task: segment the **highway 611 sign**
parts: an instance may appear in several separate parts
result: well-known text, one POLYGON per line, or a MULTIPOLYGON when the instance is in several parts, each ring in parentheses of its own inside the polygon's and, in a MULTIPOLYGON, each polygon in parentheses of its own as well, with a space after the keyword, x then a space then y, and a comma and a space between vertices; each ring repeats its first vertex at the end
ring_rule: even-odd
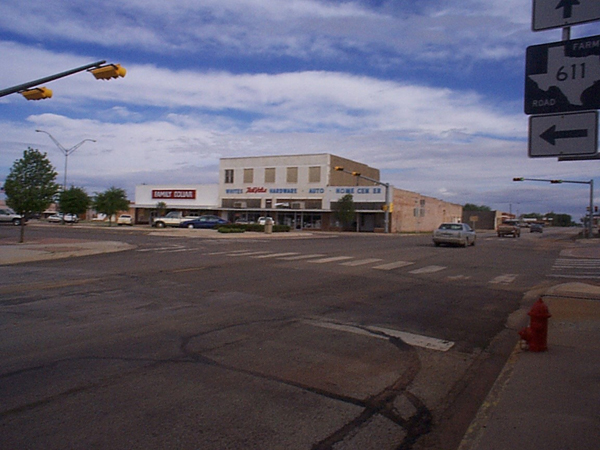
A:
POLYGON ((600 109, 600 35, 585 38, 539 45, 528 47, 526 55, 525 100, 524 109, 526 114, 546 114, 600 109))

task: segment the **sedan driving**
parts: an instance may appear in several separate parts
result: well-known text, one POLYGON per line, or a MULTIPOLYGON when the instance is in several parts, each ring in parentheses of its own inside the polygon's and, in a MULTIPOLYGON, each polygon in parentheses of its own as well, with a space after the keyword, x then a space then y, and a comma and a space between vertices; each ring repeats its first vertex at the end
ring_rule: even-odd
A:
POLYGON ((185 228, 201 228, 206 229, 215 228, 219 226, 227 225, 230 222, 217 216, 211 215, 204 215, 192 220, 183 221, 178 227, 185 228))
POLYGON ((436 247, 442 244, 455 245, 460 245, 466 247, 470 245, 475 245, 476 237, 476 233, 468 224, 462 223, 442 223, 437 230, 434 231, 433 236, 433 241, 436 247))

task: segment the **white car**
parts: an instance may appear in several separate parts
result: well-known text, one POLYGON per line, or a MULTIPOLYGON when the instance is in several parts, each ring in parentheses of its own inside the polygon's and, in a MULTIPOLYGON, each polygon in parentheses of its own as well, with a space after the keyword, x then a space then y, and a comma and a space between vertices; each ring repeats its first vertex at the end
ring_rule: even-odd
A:
POLYGON ((274 221, 272 217, 259 217, 257 222, 258 222, 259 225, 265 225, 268 219, 269 220, 270 220, 272 224, 274 221))
POLYGON ((433 241, 436 247, 442 244, 455 245, 460 245, 466 247, 470 245, 475 245, 476 237, 476 233, 468 224, 462 223, 442 223, 433 233, 433 241))
POLYGON ((76 223, 80 220, 76 214, 66 214, 58 213, 52 215, 47 218, 47 221, 53 223, 62 223, 63 221, 66 223, 76 223))
POLYGON ((132 226, 133 224, 133 220, 131 215, 127 214, 123 214, 119 216, 117 220, 117 226, 126 225, 132 226))

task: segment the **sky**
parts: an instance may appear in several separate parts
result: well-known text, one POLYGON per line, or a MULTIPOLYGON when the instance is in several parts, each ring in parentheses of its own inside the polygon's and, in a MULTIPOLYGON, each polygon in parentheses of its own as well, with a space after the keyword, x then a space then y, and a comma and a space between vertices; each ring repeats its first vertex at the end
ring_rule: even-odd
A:
MULTIPOLYGON (((106 0, 100 3, 81 0, 2 0, 0 7, 0 90, 102 60, 123 65, 127 76, 103 82, 84 72, 45 84, 54 94, 50 100, 27 101, 17 93, 0 98, 0 184, 28 146, 46 153, 63 181, 65 156, 43 129, 67 149, 90 138, 68 157, 67 184, 84 188, 91 195, 114 186, 124 189, 133 202, 136 184, 217 184, 219 158, 230 157, 329 153, 380 168, 382 182, 457 204, 471 203, 513 213, 567 213, 578 221, 589 204, 589 185, 512 181, 513 177, 590 181, 600 187, 599 161, 558 162, 556 158, 528 158, 528 116, 524 115, 525 53, 528 46, 561 41, 561 30, 531 31, 532 0, 106 0)), ((572 27, 572 38, 600 35, 600 21, 572 27)))

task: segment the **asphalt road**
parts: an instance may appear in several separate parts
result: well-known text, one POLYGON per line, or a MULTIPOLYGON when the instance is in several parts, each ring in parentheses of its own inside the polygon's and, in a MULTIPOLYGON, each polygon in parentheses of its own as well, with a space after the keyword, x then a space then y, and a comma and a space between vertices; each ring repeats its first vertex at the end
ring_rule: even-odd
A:
MULTIPOLYGON (((500 239, 490 233, 480 233, 475 248, 433 247, 430 236, 316 233, 281 239, 268 239, 261 235, 217 239, 189 230, 96 229, 58 226, 28 227, 26 238, 53 236, 81 239, 120 240, 135 245, 133 251, 0 267, 0 436, 2 448, 21 449, 241 449, 454 449, 517 340, 516 324, 538 291, 559 282, 560 252, 572 244, 564 230, 500 239)), ((11 227, 0 227, 0 240, 15 232, 11 227)))

